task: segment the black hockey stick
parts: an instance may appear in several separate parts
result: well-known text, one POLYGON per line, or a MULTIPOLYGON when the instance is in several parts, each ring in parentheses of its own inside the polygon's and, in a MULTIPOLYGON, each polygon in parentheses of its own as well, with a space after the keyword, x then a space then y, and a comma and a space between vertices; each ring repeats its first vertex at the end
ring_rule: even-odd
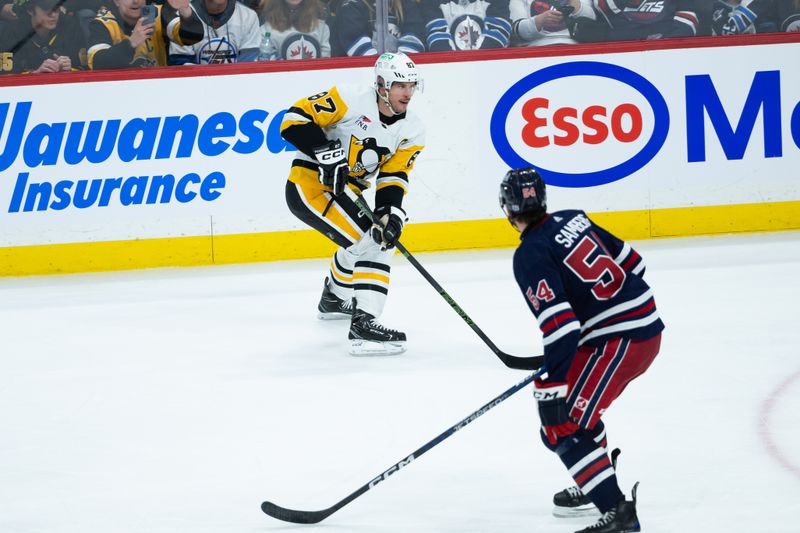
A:
MULTIPOLYGON (((394 245, 434 288, 453 309, 485 343, 506 366, 513 369, 534 370, 542 366, 544 362, 543 356, 520 357, 508 354, 498 348, 467 314, 399 241, 394 245)), ((361 210, 374 224, 378 223, 374 214, 367 204, 363 197, 359 195, 355 202, 361 210)))
POLYGON ((526 386, 533 381, 536 374, 532 374, 520 382, 493 399, 403 459, 393 465, 382 473, 336 504, 326 509, 317 511, 304 511, 285 508, 268 501, 262 502, 261 507, 262 511, 271 517, 288 522, 306 524, 314 524, 320 522, 391 476, 455 433, 463 428, 526 386))

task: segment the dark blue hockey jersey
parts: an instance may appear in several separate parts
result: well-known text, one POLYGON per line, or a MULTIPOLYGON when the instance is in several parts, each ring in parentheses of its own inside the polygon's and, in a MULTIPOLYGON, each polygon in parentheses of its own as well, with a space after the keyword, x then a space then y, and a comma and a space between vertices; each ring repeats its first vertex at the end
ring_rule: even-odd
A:
POLYGON ((703 3, 699 0, 593 0, 595 8, 606 20, 610 28, 607 39, 612 41, 682 37, 691 37, 697 35, 698 24, 697 5, 703 3))
POLYGON ((527 228, 521 237, 521 243, 515 253, 513 262, 515 278, 538 322, 543 336, 545 367, 551 381, 564 381, 571 362, 579 346, 586 344, 599 346, 605 341, 614 337, 642 340, 653 337, 664 328, 657 311, 651 289, 643 279, 645 266, 639 254, 629 245, 595 224, 581 210, 566 210, 552 213, 534 227, 527 228))

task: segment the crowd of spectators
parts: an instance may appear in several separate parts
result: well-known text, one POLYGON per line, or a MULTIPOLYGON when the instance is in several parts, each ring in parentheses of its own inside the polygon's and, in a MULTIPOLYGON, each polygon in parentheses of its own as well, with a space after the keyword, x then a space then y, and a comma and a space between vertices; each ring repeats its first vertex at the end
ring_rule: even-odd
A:
POLYGON ((375 0, 147 0, 0 0, 0 68, 1 72, 32 73, 169 65, 208 64, 326 57, 376 55, 381 41, 387 51, 402 51, 410 54, 427 51, 450 51, 698 36, 800 31, 800 0, 387 0, 388 25, 378 41, 375 29, 376 11, 375 0))

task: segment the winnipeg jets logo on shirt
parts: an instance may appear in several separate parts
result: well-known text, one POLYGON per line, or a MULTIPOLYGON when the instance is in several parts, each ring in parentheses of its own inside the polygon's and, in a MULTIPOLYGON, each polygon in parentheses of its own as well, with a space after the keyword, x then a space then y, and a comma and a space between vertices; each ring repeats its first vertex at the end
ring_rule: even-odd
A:
POLYGON ((646 23, 655 21, 663 17, 665 5, 663 0, 653 0, 649 1, 641 0, 636 0, 626 6, 623 10, 623 14, 627 19, 635 22, 646 23))
POLYGON ((313 36, 299 33, 295 33, 288 36, 284 41, 282 47, 283 57, 290 60, 299 59, 312 59, 321 57, 321 47, 319 42, 313 36))
POLYGON ((197 52, 197 62, 200 64, 221 64, 236 63, 238 59, 239 53, 238 48, 225 36, 222 37, 212 38, 201 46, 197 52))
POLYGON ((478 49, 483 41, 483 24, 482 20, 468 16, 456 20, 453 29, 453 36, 457 49, 462 50, 467 50, 478 49))

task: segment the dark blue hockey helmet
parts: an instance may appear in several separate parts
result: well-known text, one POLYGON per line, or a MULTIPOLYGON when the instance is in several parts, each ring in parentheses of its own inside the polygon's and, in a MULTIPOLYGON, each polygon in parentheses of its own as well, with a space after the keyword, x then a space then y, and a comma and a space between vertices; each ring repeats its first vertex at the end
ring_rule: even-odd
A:
POLYGON ((501 182, 499 199, 501 207, 508 218, 530 213, 534 215, 545 213, 547 208, 546 192, 545 183, 540 174, 533 167, 524 167, 508 171, 501 182))

